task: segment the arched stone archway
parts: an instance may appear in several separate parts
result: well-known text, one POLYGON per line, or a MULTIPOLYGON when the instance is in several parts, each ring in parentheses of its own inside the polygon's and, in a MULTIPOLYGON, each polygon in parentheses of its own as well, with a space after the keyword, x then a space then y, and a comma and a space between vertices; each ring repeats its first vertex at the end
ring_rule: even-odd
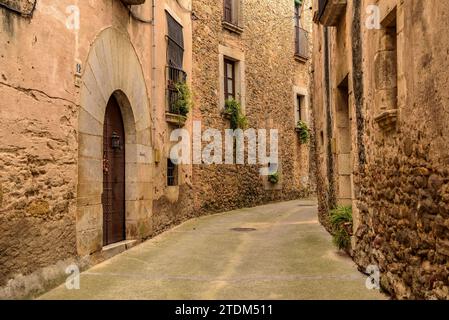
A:
POLYGON ((127 35, 111 27, 102 31, 93 43, 86 62, 82 78, 81 97, 79 116, 79 148, 77 210, 76 224, 77 234, 77 248, 80 256, 84 256, 102 249, 103 243, 102 229, 103 225, 103 212, 101 199, 103 188, 103 125, 107 103, 112 95, 118 100, 123 117, 125 132, 125 158, 125 180, 126 239, 139 239, 147 236, 151 233, 152 197, 152 168, 153 158, 152 151, 150 110, 146 86, 142 69, 136 53, 127 35))

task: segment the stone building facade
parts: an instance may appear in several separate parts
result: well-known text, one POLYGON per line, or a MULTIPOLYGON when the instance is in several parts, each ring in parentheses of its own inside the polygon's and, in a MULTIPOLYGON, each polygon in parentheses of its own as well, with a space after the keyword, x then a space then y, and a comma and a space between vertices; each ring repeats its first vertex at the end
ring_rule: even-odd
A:
POLYGON ((449 299, 449 240, 448 163, 447 146, 449 136, 444 129, 448 121, 448 56, 449 40, 447 36, 449 4, 444 1, 405 1, 389 0, 367 1, 315 0, 314 5, 313 102, 316 136, 317 183, 321 222, 329 228, 329 210, 338 205, 353 205, 354 235, 352 241, 352 255, 363 271, 370 265, 378 266, 381 274, 381 287, 396 298, 449 299))
POLYGON ((235 23, 223 23, 224 7, 221 2, 201 0, 114 0, 100 1, 0 0, 0 186, 0 297, 16 297, 36 294, 67 277, 66 267, 74 263, 81 268, 86 268, 191 217, 213 212, 258 204, 273 200, 291 199, 307 195, 310 189, 308 146, 299 144, 295 128, 298 96, 303 96, 302 117, 309 122, 308 79, 310 38, 301 41, 303 52, 295 58, 295 7, 304 13, 301 19, 305 29, 311 29, 311 5, 292 1, 234 1, 240 12, 235 23), (191 135, 195 121, 202 121, 202 126, 223 129, 230 125, 220 114, 223 99, 220 72, 224 71, 221 57, 233 58, 238 66, 239 94, 252 128, 278 128, 280 132, 281 182, 274 187, 258 174, 258 167, 242 166, 174 164, 169 158, 173 143, 170 138, 175 129, 184 128, 191 135), (186 117, 173 109, 179 82, 185 82, 192 90, 194 105, 186 117))
POLYGON ((233 68, 234 75, 235 99, 239 102, 248 122, 247 128, 279 130, 279 183, 271 184, 267 177, 259 174, 260 165, 193 165, 193 183, 195 190, 195 206, 199 212, 217 212, 243 206, 252 206, 271 201, 287 200, 307 196, 313 187, 309 173, 309 145, 301 144, 294 127, 299 119, 297 101, 301 97, 302 119, 309 123, 309 85, 311 13, 311 2, 287 0, 277 1, 231 0, 218 5, 216 0, 195 0, 193 4, 194 19, 193 24, 193 63, 194 121, 201 121, 202 131, 213 128, 223 131, 230 128, 230 122, 224 114, 226 96, 226 68, 233 68), (300 20, 300 44, 305 51, 295 55, 295 5, 297 10, 296 20, 300 20), (231 7, 228 18, 223 7, 231 7))
POLYGON ((182 29, 183 65, 177 67, 191 82, 191 2, 186 0, 146 1, 97 1, 1 0, 0 5, 0 78, 0 235, 0 284, 2 297, 26 295, 44 289, 45 283, 60 276, 66 277, 65 266, 75 262, 82 267, 90 265, 153 235, 192 215, 193 210, 180 195, 179 189, 187 189, 191 176, 190 168, 180 168, 183 178, 177 187, 167 187, 167 172, 168 136, 173 127, 166 103, 168 78, 169 16, 172 20, 171 28, 182 29), (124 130, 121 136, 113 132, 106 138, 108 109, 119 108, 117 124, 124 130), (117 169, 119 179, 110 190, 105 184, 104 174, 117 169), (106 145, 109 152, 122 154, 121 160, 114 159, 114 169, 105 157, 106 145), (120 211, 114 209, 105 197, 110 197, 112 191, 118 200, 120 211), (110 211, 107 222, 103 214, 107 205, 110 211))

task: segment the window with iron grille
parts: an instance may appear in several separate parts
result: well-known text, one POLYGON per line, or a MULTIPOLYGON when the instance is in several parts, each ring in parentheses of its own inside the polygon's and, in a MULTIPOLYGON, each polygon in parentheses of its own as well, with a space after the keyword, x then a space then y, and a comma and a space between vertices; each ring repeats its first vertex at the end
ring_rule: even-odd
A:
POLYGON ((236 66, 236 62, 232 60, 228 59, 225 58, 224 63, 224 88, 225 100, 235 100, 236 96, 235 92, 236 92, 235 70, 236 66))
POLYGON ((177 173, 177 167, 172 161, 169 157, 167 160, 167 185, 170 186, 175 186, 178 184, 177 173))
POLYGON ((166 73, 167 85, 167 111, 171 113, 175 113, 179 112, 173 107, 178 99, 179 92, 176 88, 176 84, 187 81, 187 76, 183 69, 184 44, 183 33, 183 28, 167 11, 166 13, 168 27, 167 42, 167 69, 166 73))

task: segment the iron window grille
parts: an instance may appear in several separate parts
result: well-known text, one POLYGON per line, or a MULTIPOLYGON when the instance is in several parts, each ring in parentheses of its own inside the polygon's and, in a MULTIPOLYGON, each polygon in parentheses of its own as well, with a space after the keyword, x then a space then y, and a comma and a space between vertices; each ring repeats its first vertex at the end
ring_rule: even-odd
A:
POLYGON ((181 69, 171 66, 167 66, 166 70, 167 88, 166 86, 167 98, 167 111, 170 113, 177 114, 179 110, 176 110, 175 105, 179 98, 179 93, 176 87, 178 83, 187 82, 187 76, 186 72, 181 69))
POLYGON ((172 161, 169 157, 167 160, 167 185, 170 186, 176 186, 177 184, 177 167, 172 161))

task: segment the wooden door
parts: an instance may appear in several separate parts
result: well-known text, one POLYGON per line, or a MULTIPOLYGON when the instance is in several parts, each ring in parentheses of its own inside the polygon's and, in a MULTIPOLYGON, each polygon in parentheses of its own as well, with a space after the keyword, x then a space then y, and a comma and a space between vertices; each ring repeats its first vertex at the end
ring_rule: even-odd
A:
POLYGON ((102 197, 103 215, 103 244, 106 245, 118 242, 125 239, 125 143, 124 145, 125 137, 123 121, 119 105, 114 96, 112 96, 109 101, 106 109, 103 138, 103 193, 102 197))

